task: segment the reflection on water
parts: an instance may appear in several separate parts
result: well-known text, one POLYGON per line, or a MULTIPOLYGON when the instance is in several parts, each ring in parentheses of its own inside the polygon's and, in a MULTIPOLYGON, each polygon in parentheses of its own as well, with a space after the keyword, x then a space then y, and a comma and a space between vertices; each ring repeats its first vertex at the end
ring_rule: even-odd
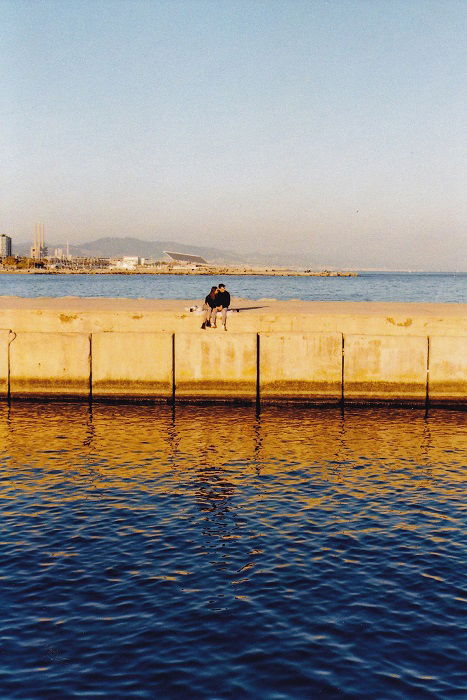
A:
POLYGON ((269 408, 257 415, 251 407, 136 406, 13 403, 0 405, 0 492, 2 508, 1 559, 2 604, 0 672, 1 697, 160 697, 353 697, 358 698, 461 697, 463 671, 461 618, 467 595, 461 590, 465 518, 465 413, 395 409, 364 410, 269 408))

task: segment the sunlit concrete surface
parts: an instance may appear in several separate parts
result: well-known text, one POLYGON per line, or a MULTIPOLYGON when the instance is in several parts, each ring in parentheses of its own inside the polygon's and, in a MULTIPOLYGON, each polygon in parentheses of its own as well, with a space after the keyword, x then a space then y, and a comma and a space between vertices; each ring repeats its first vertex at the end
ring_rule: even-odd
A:
POLYGON ((9 346, 10 332, 7 330, 0 330, 0 396, 4 397, 8 395, 8 384, 9 364, 9 360, 8 356, 9 352, 9 346))
POLYGON ((168 398, 172 397, 173 378, 172 355, 172 334, 164 333, 131 333, 114 332, 110 333, 92 333, 92 397, 123 398, 130 397, 153 398, 168 398))
POLYGON ((430 338, 429 359, 429 399, 435 402, 451 402, 455 403, 466 399, 467 395, 467 337, 438 337, 434 336, 430 338))
POLYGON ((279 400, 301 399, 306 400, 340 401, 342 397, 342 334, 336 333, 260 333, 260 393, 262 399, 279 400))
POLYGON ((425 401, 427 388, 427 358, 428 346, 427 337, 374 336, 360 335, 362 336, 344 335, 344 396, 346 400, 392 400, 425 401))
POLYGON ((10 392, 12 397, 37 397, 42 396, 48 398, 59 396, 88 397, 90 392, 90 338, 88 334, 68 333, 56 333, 16 332, 16 336, 10 344, 10 392))
MULTIPOLYGON (((467 304, 368 302, 330 302, 255 300, 233 298, 231 307, 240 311, 228 314, 229 330, 239 332, 314 332, 386 335, 445 335, 460 336, 467 335, 467 304)), ((76 297, 40 298, 0 297, 0 328, 28 331, 69 331, 89 333, 99 331, 183 332, 200 331, 201 316, 187 310, 195 304, 201 304, 201 300, 164 300, 109 298, 80 298, 76 297)))
POLYGON ((243 399, 254 399, 256 395, 257 353, 257 335, 252 333, 227 333, 213 334, 210 329, 201 334, 185 333, 175 334, 175 394, 177 398, 182 398, 243 399))
POLYGON ((398 401, 411 403, 434 402, 464 404, 467 397, 466 304, 397 304, 252 301, 233 303, 241 311, 229 314, 227 333, 222 328, 201 330, 201 315, 182 310, 184 302, 116 299, 0 299, 0 319, 4 327, 0 332, 0 397, 71 397, 195 401, 294 401, 325 402, 398 401))

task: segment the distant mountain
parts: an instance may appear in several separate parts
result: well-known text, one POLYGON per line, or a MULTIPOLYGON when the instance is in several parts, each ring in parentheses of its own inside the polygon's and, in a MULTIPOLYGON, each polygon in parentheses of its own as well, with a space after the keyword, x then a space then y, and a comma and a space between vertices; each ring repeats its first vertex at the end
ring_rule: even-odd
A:
POLYGON ((201 256, 210 261, 216 261, 242 262, 245 258, 231 251, 203 246, 196 246, 184 244, 172 241, 145 241, 134 238, 113 238, 109 237, 99 239, 95 241, 81 245, 80 247, 85 255, 112 257, 128 255, 135 255, 148 258, 163 258, 166 251, 185 253, 190 253, 201 256))
MULTIPOLYGON (((164 258, 164 251, 190 253, 201 256, 209 261, 216 262, 225 262, 240 263, 245 262, 245 257, 228 250, 216 248, 188 245, 171 241, 146 241, 130 237, 120 238, 107 237, 81 244, 69 246, 70 254, 74 256, 93 257, 110 257, 133 256, 158 259, 164 258)), ((21 255, 29 255, 29 248, 27 244, 15 245, 15 253, 21 255)), ((60 248, 65 252, 67 243, 46 243, 50 254, 52 254, 55 248, 60 248)))
MULTIPOLYGON (((187 253, 198 255, 213 263, 226 263, 289 266, 296 268, 318 268, 311 255, 308 257, 292 250, 284 254, 263 252, 244 254, 221 248, 183 244, 175 241, 147 241, 131 237, 120 238, 114 237, 104 237, 87 243, 69 245, 70 254, 77 257, 111 257, 134 256, 156 259, 165 259, 164 251, 187 253)), ((30 244, 15 244, 13 253, 19 255, 29 255, 30 244)), ((52 254, 56 248, 60 248, 65 252, 67 247, 65 243, 50 243, 46 241, 49 253, 52 254)))

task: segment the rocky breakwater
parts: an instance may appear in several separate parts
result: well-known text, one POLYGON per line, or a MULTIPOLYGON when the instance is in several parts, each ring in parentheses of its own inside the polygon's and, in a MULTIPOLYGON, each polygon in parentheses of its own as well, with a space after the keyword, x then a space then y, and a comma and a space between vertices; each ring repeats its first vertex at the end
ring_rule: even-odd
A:
POLYGON ((198 265, 192 268, 188 266, 161 265, 155 266, 145 265, 137 266, 133 269, 121 269, 113 267, 100 267, 93 265, 78 267, 56 267, 56 265, 46 265, 41 268, 33 266, 21 268, 0 265, 0 273, 36 275, 82 275, 86 274, 99 275, 185 275, 260 276, 300 277, 355 277, 359 274, 353 271, 305 270, 298 270, 283 268, 275 268, 214 265, 198 265))

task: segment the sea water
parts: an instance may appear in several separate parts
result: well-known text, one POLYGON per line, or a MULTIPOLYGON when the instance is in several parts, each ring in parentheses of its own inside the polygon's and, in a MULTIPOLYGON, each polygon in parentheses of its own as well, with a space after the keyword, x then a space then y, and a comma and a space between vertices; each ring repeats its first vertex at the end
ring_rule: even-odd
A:
POLYGON ((251 299, 271 298, 280 300, 295 299, 315 301, 374 301, 467 303, 467 273, 368 273, 362 272, 356 277, 285 277, 244 275, 240 276, 230 275, 216 276, 200 275, 94 274, 88 275, 0 274, 0 296, 45 297, 60 297, 64 296, 181 299, 197 301, 203 300, 213 284, 224 282, 233 296, 251 299))
POLYGON ((58 404, 0 403, 0 493, 1 517, 0 600, 0 697, 5 698, 366 698, 465 698, 465 614, 467 598, 465 587, 466 506, 465 491, 465 412, 409 409, 326 409, 223 407, 58 404))
MULTIPOLYGON (((459 411, 404 409, 327 409, 222 407, 0 403, 0 603, 0 698, 375 698, 465 698, 465 527, 466 414, 459 411)), ((239 297, 341 301, 411 301, 466 302, 466 275, 418 274, 363 274, 354 278, 158 276, 136 275, 0 275, 0 296, 89 296, 202 299, 212 284, 222 281, 239 297)))

